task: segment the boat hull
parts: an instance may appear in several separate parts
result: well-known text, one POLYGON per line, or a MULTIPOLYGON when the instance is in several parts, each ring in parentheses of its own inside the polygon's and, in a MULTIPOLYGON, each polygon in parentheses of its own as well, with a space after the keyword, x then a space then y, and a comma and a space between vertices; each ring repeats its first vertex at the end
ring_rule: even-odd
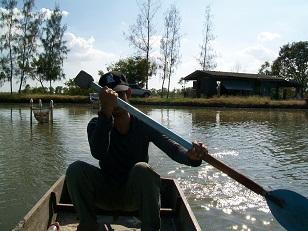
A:
MULTIPOLYGON (((65 177, 63 174, 57 181, 18 224, 13 231, 34 231, 46 231, 50 224, 56 221, 60 223, 61 230, 76 230, 78 223, 77 215, 71 202, 65 183, 65 177)), ((173 179, 162 178, 161 197, 161 203, 162 207, 160 212, 161 214, 162 226, 161 230, 202 231, 177 181, 173 179)), ((96 212, 98 216, 98 220, 103 230, 109 230, 110 227, 113 230, 140 230, 140 222, 138 219, 138 211, 129 212, 120 210, 108 211, 97 208, 96 212)))

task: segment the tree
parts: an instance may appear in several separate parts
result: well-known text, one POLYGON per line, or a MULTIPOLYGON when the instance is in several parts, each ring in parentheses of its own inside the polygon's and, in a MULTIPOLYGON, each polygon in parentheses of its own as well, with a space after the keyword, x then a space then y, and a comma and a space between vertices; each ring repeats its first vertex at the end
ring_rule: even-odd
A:
MULTIPOLYGON (((135 83, 139 85, 140 87, 144 87, 146 82, 146 79, 144 74, 147 70, 151 76, 152 75, 156 72, 157 67, 155 63, 147 63, 146 59, 145 59, 140 56, 133 56, 135 57, 130 57, 125 59, 121 59, 115 63, 113 63, 107 67, 107 71, 119 71, 126 75, 126 77, 129 83, 135 83)), ((102 76, 103 72, 99 71, 99 75, 102 76)))
POLYGON ((23 8, 21 11, 21 18, 18 27, 20 31, 19 40, 20 41, 19 46, 19 51, 17 59, 18 67, 18 71, 20 78, 19 93, 21 93, 21 88, 23 84, 26 84, 27 77, 33 75, 34 69, 30 67, 32 62, 33 62, 36 52, 38 46, 37 41, 39 39, 40 27, 42 20, 43 14, 39 13, 33 13, 32 11, 35 5, 34 0, 25 0, 23 8))
POLYGON ((44 50, 39 56, 38 60, 35 60, 34 64, 36 64, 38 77, 35 77, 41 84, 43 88, 43 81, 49 81, 51 89, 51 82, 65 78, 62 67, 63 65, 63 61, 66 57, 69 50, 66 45, 66 41, 62 40, 67 27, 67 25, 61 26, 62 17, 62 13, 60 10, 58 5, 56 4, 53 12, 50 18, 46 20, 46 25, 43 29, 43 35, 41 38, 41 40, 44 50))
POLYGON ((200 45, 201 50, 200 53, 199 58, 197 58, 197 60, 201 66, 202 70, 206 71, 215 69, 217 65, 214 61, 214 59, 218 56, 213 51, 211 44, 212 41, 215 40, 215 36, 212 34, 213 26, 212 21, 213 15, 211 15, 211 6, 207 5, 205 12, 205 18, 203 30, 203 35, 204 37, 202 45, 200 45))
MULTIPOLYGON (((272 69, 272 74, 289 80, 294 80, 303 86, 307 88, 308 80, 308 41, 301 41, 299 42, 294 42, 290 44, 283 45, 280 50, 278 58, 273 62, 272 69)), ((301 89, 301 97, 303 97, 303 89, 301 89)))
POLYGON ((260 69, 259 69, 258 73, 264 75, 272 75, 272 70, 270 69, 272 69, 271 65, 269 61, 266 61, 266 62, 262 64, 260 69))
POLYGON ((18 21, 15 14, 14 10, 17 5, 17 0, 2 0, 2 6, 6 9, 1 12, 0 28, 8 33, 1 34, 0 45, 1 59, 0 57, 1 73, 1 77, 0 82, 9 81, 10 85, 11 95, 13 91, 12 83, 13 75, 15 74, 14 63, 17 53, 17 42, 18 44, 16 33, 14 33, 14 30, 18 21))
POLYGON ((238 73, 240 72, 243 73, 246 71, 245 68, 243 68, 241 64, 238 62, 234 65, 234 66, 230 68, 231 70, 231 72, 238 73))
POLYGON ((130 25, 128 34, 123 33, 126 38, 134 47, 138 49, 138 53, 144 55, 147 65, 144 71, 146 87, 148 90, 148 80, 151 75, 150 70, 150 55, 154 41, 151 41, 151 37, 155 35, 156 31, 155 27, 153 23, 154 17, 161 5, 160 1, 147 0, 141 1, 143 0, 136 0, 140 10, 140 13, 138 14, 136 24, 130 25))
POLYGON ((85 96, 90 94, 96 92, 90 88, 86 89, 83 89, 78 86, 74 81, 74 79, 69 79, 68 81, 64 83, 67 87, 62 88, 61 91, 63 91, 64 94, 75 95, 83 95, 85 96))
POLYGON ((180 31, 181 18, 178 10, 175 5, 171 5, 170 9, 167 12, 165 16, 165 31, 160 43, 160 47, 162 58, 161 57, 163 73, 162 78, 163 79, 162 86, 161 97, 163 97, 164 84, 166 79, 168 80, 167 97, 169 99, 170 84, 171 80, 171 76, 174 71, 175 67, 180 63, 180 54, 179 56, 180 40, 181 36, 180 31))

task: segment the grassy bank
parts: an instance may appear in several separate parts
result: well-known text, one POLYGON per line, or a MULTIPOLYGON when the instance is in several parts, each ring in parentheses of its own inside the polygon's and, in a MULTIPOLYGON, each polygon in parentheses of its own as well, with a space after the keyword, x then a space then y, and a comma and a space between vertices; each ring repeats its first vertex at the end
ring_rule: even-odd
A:
MULTIPOLYGON (((241 107, 264 108, 283 108, 308 109, 307 104, 305 100, 271 100, 270 98, 266 97, 248 96, 250 97, 238 97, 234 96, 232 97, 226 97, 204 98, 185 98, 181 97, 175 98, 169 98, 169 99, 157 97, 141 98, 131 98, 130 101, 133 105, 152 105, 175 106, 189 106, 212 107, 241 107)), ((89 96, 80 96, 58 95, 30 95, 20 95, 16 93, 12 94, 8 93, 0 93, 0 103, 29 103, 31 98, 34 102, 38 102, 38 99, 42 99, 43 103, 49 103, 51 99, 56 103, 90 103, 89 96)))
POLYGON ((267 108, 291 108, 308 109, 307 104, 305 100, 271 100, 270 98, 266 97, 248 96, 250 97, 239 97, 235 96, 227 97, 221 96, 223 97, 207 98, 175 98, 171 99, 151 98, 146 99, 140 98, 134 98, 130 99, 131 104, 159 105, 182 106, 189 106, 222 107, 236 107, 267 108))
POLYGON ((37 102, 39 98, 40 99, 45 103, 49 103, 51 99, 52 100, 56 103, 89 103, 89 96, 80 96, 60 95, 56 94, 52 95, 46 94, 28 94, 20 95, 16 93, 11 94, 9 93, 0 93, 0 103, 29 103, 32 98, 34 102, 37 102))

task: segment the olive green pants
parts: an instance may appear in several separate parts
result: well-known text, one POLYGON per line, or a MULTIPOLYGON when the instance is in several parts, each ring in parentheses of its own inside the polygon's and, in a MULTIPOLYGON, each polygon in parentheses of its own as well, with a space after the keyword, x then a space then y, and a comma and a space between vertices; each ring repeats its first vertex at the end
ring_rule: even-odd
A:
POLYGON ((93 208, 97 206, 103 209, 110 210, 121 210, 130 211, 139 210, 142 226, 141 231, 156 231, 160 229, 160 177, 155 171, 151 169, 147 163, 141 162, 136 164, 131 170, 127 178, 121 181, 116 181, 104 174, 100 168, 81 161, 76 161, 69 166, 66 173, 66 179, 68 190, 74 206, 79 216, 80 221, 77 231, 99 230, 99 226, 93 208))

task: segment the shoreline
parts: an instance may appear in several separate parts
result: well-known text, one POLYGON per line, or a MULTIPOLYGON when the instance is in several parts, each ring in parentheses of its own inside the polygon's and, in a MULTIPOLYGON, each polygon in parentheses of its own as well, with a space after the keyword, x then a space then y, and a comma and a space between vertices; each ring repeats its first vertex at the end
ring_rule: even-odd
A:
POLYGON ((278 109, 303 109, 307 110, 308 108, 307 104, 303 103, 304 104, 296 104, 292 105, 286 104, 276 104, 278 105, 268 103, 262 104, 254 103, 256 104, 250 103, 243 103, 239 104, 233 103, 227 103, 221 102, 217 103, 213 102, 202 102, 198 101, 180 102, 176 102, 172 101, 168 102, 148 102, 137 100, 139 101, 135 101, 129 102, 133 105, 153 105, 162 106, 189 107, 207 107, 211 108, 215 107, 228 108, 247 108, 278 109))
MULTIPOLYGON (((304 100, 272 100, 268 98, 254 97, 230 97, 208 98, 169 98, 169 99, 157 97, 141 98, 136 98, 134 97, 129 99, 130 103, 133 105, 151 105, 164 106, 195 107, 213 107, 236 108, 249 108, 282 109, 308 109, 308 102, 304 100)), ((30 100, 33 99, 34 104, 37 104, 39 99, 41 99, 44 105, 49 104, 52 99, 54 104, 92 104, 88 96, 80 96, 58 95, 12 95, 12 96, 5 94, 0 94, 0 103, 7 104, 30 104, 30 100)))

